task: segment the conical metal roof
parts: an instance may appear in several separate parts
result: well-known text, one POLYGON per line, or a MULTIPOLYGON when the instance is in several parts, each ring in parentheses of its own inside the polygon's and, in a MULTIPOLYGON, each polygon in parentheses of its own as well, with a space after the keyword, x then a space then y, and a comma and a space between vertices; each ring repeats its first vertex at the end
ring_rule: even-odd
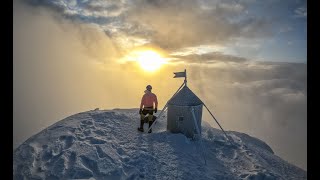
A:
POLYGON ((171 105, 189 106, 194 106, 199 105, 204 103, 186 86, 185 86, 167 103, 171 105))

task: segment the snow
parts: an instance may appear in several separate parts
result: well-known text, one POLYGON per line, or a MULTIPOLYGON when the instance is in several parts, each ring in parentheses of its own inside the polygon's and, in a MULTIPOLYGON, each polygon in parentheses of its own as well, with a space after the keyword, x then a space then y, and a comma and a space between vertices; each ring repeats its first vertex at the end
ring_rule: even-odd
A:
MULTIPOLYGON (((13 162, 13 171, 14 179, 120 179, 222 179, 272 180, 277 179, 307 179, 307 172, 283 160, 274 154, 272 150, 267 144, 260 140, 243 133, 227 131, 228 135, 233 139, 234 143, 228 142, 221 131, 202 121, 202 136, 203 150, 199 141, 189 139, 182 134, 174 134, 166 131, 166 115, 160 117, 155 125, 151 134, 138 132, 139 118, 138 109, 125 109, 103 110, 96 109, 94 110, 76 114, 66 118, 45 129, 27 140, 14 151, 13 162)), ((148 125, 145 124, 145 131, 148 125)))

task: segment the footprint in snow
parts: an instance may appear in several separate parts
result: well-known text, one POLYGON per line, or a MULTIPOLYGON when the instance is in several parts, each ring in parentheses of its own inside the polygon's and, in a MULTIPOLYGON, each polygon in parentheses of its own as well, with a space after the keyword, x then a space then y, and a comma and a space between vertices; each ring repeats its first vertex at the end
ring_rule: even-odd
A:
POLYGON ((98 135, 103 136, 104 136, 106 135, 105 131, 101 130, 97 129, 99 130, 94 130, 93 132, 98 135))
POLYGON ((71 147, 73 144, 76 138, 74 136, 70 136, 64 135, 59 137, 59 141, 62 143, 62 147, 63 149, 67 149, 71 147))
POLYGON ((90 120, 85 120, 80 122, 82 123, 80 124, 87 125, 93 125, 92 121, 90 120))
POLYGON ((87 129, 83 131, 83 133, 85 136, 89 136, 91 134, 91 130, 89 129, 87 129))
POLYGON ((95 148, 96 146, 96 151, 99 158, 103 158, 108 156, 102 149, 100 146, 96 145, 95 148))
POLYGON ((105 140, 96 138, 94 137, 89 137, 86 139, 89 139, 90 143, 93 144, 104 144, 107 142, 105 140))
POLYGON ((122 148, 118 148, 116 149, 118 154, 121 156, 125 154, 125 152, 122 148))

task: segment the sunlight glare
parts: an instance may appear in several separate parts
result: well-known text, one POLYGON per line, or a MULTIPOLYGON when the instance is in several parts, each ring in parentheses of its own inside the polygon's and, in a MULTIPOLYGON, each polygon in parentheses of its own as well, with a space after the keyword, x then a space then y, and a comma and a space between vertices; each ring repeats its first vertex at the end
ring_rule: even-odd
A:
POLYGON ((137 57, 136 59, 142 69, 146 71, 154 71, 160 68, 165 62, 164 58, 161 57, 157 52, 149 50, 145 51, 141 51, 137 52, 137 57))

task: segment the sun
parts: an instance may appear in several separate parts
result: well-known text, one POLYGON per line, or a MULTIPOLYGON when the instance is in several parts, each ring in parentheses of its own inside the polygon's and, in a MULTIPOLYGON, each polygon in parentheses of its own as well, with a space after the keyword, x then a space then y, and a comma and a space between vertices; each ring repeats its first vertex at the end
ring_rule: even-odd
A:
POLYGON ((168 63, 167 53, 163 50, 159 48, 149 47, 139 47, 129 51, 126 55, 119 59, 119 62, 122 63, 132 62, 139 66, 144 71, 151 72, 155 72, 160 69, 163 65, 168 63))
POLYGON ((135 53, 136 57, 136 61, 138 62, 140 66, 143 70, 151 72, 154 71, 158 70, 164 63, 165 65, 165 60, 160 54, 155 51, 150 50, 146 50, 144 51, 138 51, 135 53))
POLYGON ((154 71, 160 68, 164 63, 164 59, 157 53, 155 51, 147 50, 148 51, 144 51, 138 52, 137 60, 142 69, 148 71, 154 71))

